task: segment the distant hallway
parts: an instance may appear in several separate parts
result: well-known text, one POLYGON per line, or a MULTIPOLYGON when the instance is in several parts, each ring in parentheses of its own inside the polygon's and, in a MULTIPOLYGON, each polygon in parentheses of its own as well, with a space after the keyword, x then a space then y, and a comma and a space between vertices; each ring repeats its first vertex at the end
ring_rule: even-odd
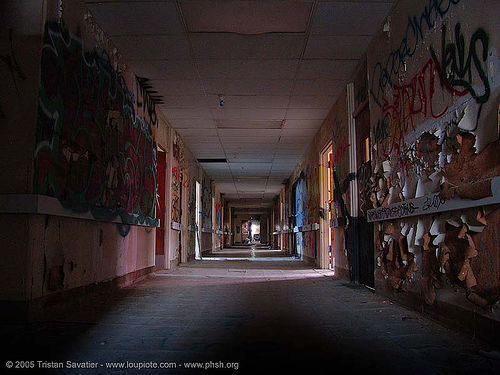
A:
POLYGON ((239 260, 243 259, 252 260, 266 260, 270 261, 281 260, 290 260, 294 259, 289 252, 277 249, 273 249, 268 245, 235 245, 235 246, 208 253, 202 257, 206 260, 239 260))

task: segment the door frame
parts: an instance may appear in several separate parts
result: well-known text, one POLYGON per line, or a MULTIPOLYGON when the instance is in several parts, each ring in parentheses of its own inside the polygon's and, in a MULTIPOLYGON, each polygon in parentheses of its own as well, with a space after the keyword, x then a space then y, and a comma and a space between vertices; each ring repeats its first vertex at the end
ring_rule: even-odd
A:
POLYGON ((330 210, 328 206, 331 201, 330 191, 331 186, 329 190, 331 168, 330 161, 330 155, 333 151, 333 143, 331 139, 319 154, 320 164, 320 204, 323 210, 323 216, 320 220, 320 246, 319 267, 323 269, 329 269, 329 257, 328 252, 332 251, 332 257, 334 260, 333 243, 332 232, 330 226, 330 210))
MULTIPOLYGON (((215 203, 215 197, 213 196, 211 197, 212 217, 212 229, 211 227, 212 233, 212 248, 211 253, 215 252, 216 248, 216 222, 215 203)), ((213 189, 212 189, 213 191, 215 190, 213 189)))
POLYGON ((188 260, 189 236, 188 232, 189 212, 188 204, 189 206, 189 184, 188 186, 189 177, 185 168, 181 173, 181 255, 180 262, 185 264, 188 260))
POLYGON ((198 181, 196 181, 196 191, 195 214, 195 260, 201 260, 202 258, 201 253, 202 255, 201 242, 201 183, 198 181))
POLYGON ((167 176, 168 154, 165 149, 158 144, 157 147, 157 155, 158 165, 163 171, 157 174, 158 181, 157 182, 158 190, 157 188, 158 199, 157 201, 158 205, 157 207, 159 211, 160 227, 156 228, 155 233, 155 266, 158 268, 166 268, 166 258, 168 250, 168 246, 167 235, 169 227, 166 225, 167 221, 167 210, 169 206, 167 203, 167 176), (159 245, 162 247, 162 253, 157 253, 159 245), (161 231, 163 231, 163 237, 159 238, 161 235, 161 231))

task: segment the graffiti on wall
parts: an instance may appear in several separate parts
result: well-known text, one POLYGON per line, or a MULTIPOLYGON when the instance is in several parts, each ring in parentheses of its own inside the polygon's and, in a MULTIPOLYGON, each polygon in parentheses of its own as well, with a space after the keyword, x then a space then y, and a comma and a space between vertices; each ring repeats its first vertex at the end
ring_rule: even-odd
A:
POLYGON ((319 204, 320 200, 319 181, 320 181, 319 174, 319 170, 318 166, 314 165, 315 166, 308 166, 305 171, 307 191, 307 197, 306 201, 307 215, 308 223, 311 224, 319 222, 319 204))
POLYGON ((178 164, 182 164, 184 160, 184 154, 182 142, 180 138, 176 133, 175 136, 173 140, 173 146, 172 151, 174 159, 178 164))
POLYGON ((454 9, 460 0, 430 1, 423 8, 422 13, 408 16, 408 25, 398 49, 390 52, 382 61, 371 61, 370 99, 373 105, 371 124, 375 158, 370 178, 364 177, 370 184, 372 211, 381 221, 376 231, 376 279, 385 280, 390 288, 407 291, 421 296, 426 303, 433 304, 438 290, 447 285, 463 286, 467 300, 486 309, 500 299, 500 283, 497 254, 498 206, 474 206, 472 202, 494 196, 494 181, 500 174, 500 142, 498 138, 499 124, 491 120, 491 108, 498 105, 491 100, 499 97, 499 88, 492 78, 497 75, 500 62, 488 35, 488 25, 465 27, 465 22, 458 21, 466 9, 454 9), (468 206, 460 210, 449 209, 442 213, 452 200, 468 200, 468 206), (444 17, 454 8, 453 20, 444 17))
POLYGON ((382 102, 381 98, 387 87, 393 84, 397 75, 403 70, 406 62, 415 55, 417 49, 423 42, 427 31, 434 29, 439 20, 443 19, 451 9, 461 2, 461 0, 428 0, 421 12, 422 13, 409 16, 405 30, 404 35, 401 39, 397 49, 390 52, 384 60, 374 63, 371 73, 370 95, 373 101, 380 107, 382 102))
POLYGON ((180 223, 181 219, 181 204, 180 200, 181 188, 181 174, 178 166, 174 166, 172 169, 172 173, 171 180, 172 178, 171 189, 171 219, 173 222, 180 223))
MULTIPOLYGON (((295 185, 295 202, 292 203, 295 205, 295 225, 300 228, 302 226, 307 224, 307 217, 308 213, 306 209, 307 193, 307 188, 305 178, 302 172, 300 176, 295 185)), ((303 255, 306 246, 304 233, 299 232, 295 234, 295 238, 297 253, 299 255, 303 255)))
POLYGON ((215 205, 216 215, 216 229, 221 230, 222 230, 222 207, 219 201, 217 201, 215 205))
POLYGON ((205 177, 203 180, 202 187, 201 203, 202 207, 202 227, 209 230, 212 229, 212 199, 211 182, 209 178, 205 177))
POLYGON ((171 177, 171 222, 181 223, 181 191, 183 183, 183 170, 181 167, 184 161, 183 153, 183 146, 180 138, 176 133, 173 138, 172 147, 173 163, 171 177))
POLYGON ((163 98, 154 90, 148 78, 136 76, 136 104, 138 112, 138 116, 142 117, 147 119, 150 125, 156 125, 158 124, 156 108, 156 105, 163 104, 163 98))
POLYGON ((157 152, 150 125, 145 119, 136 115, 134 96, 125 83, 124 78, 113 68, 106 51, 85 51, 81 41, 62 24, 47 22, 45 28, 41 59, 41 78, 39 94, 37 141, 35 153, 35 168, 34 189, 36 193, 56 197, 67 208, 81 212, 91 212, 94 217, 103 220, 114 220, 118 215, 126 224, 144 223, 155 224, 154 206, 156 187, 157 152))
POLYGON ((455 27, 455 34, 452 41, 447 41, 446 27, 442 27, 441 53, 436 52, 431 45, 429 49, 431 55, 420 70, 405 84, 395 84, 391 85, 392 93, 390 97, 383 96, 381 106, 383 114, 374 131, 375 140, 380 144, 380 151, 384 156, 388 156, 395 152, 401 156, 405 154, 408 135, 417 130, 417 125, 422 125, 423 120, 443 118, 447 114, 454 98, 467 96, 475 101, 479 106, 474 110, 476 119, 469 131, 476 130, 482 106, 489 98, 491 89, 489 81, 485 72, 488 52, 488 36, 482 28, 478 28, 470 37, 469 46, 465 46, 465 38, 461 30, 461 26, 458 22, 455 27))

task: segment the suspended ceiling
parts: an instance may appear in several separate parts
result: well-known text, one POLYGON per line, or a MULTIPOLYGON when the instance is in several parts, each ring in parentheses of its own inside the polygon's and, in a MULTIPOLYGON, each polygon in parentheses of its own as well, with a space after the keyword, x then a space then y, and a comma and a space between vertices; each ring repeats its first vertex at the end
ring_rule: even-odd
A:
POLYGON ((283 180, 291 174, 340 92, 351 76, 374 33, 379 29, 393 2, 389 0, 351 1, 247 1, 230 0, 176 1, 102 0, 85 2, 97 21, 113 41, 136 74, 150 79, 154 87, 165 99, 160 108, 197 158, 224 158, 228 163, 202 163, 204 168, 228 199, 247 199, 267 202, 279 193, 283 180), (219 106, 220 94, 224 99, 224 107, 219 106))

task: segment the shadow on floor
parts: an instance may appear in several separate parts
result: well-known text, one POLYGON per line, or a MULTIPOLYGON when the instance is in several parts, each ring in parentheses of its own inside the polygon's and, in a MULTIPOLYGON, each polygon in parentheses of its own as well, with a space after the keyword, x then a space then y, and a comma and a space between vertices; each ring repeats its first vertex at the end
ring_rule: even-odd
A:
POLYGON ((104 366, 93 370, 62 369, 44 371, 51 374, 101 374, 203 373, 207 370, 187 370, 186 363, 197 362, 206 367, 238 362, 238 373, 275 372, 333 373, 339 371, 393 374, 437 374, 498 373, 500 363, 477 354, 479 349, 490 350, 485 345, 441 326, 365 290, 346 288, 341 281, 326 277, 283 280, 270 280, 235 278, 181 278, 157 277, 111 294, 93 296, 89 301, 60 316, 54 316, 50 321, 23 323, 3 323, 1 327, 2 342, 8 343, 3 360, 66 361, 96 361, 104 366), (174 362, 177 368, 168 370, 106 369, 105 362, 174 362))

